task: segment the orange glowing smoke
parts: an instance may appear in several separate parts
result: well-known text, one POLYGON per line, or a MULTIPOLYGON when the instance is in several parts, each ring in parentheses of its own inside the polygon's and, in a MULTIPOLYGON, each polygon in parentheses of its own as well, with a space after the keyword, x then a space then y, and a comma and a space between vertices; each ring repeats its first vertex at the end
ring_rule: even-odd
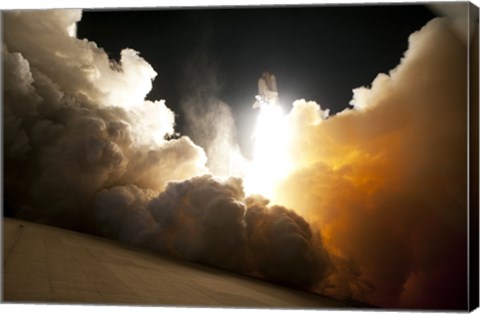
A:
POLYGON ((288 116, 290 134, 289 149, 292 170, 275 191, 272 198, 275 202, 297 210, 321 231, 326 248, 336 262, 337 272, 330 277, 332 286, 323 292, 343 297, 354 297, 382 306, 448 307, 465 302, 467 277, 466 271, 467 159, 467 54, 466 45, 452 31, 447 20, 435 19, 409 38, 410 47, 398 67, 386 74, 379 74, 370 87, 356 89, 351 103, 354 107, 329 118, 317 103, 300 100, 295 102, 288 116))

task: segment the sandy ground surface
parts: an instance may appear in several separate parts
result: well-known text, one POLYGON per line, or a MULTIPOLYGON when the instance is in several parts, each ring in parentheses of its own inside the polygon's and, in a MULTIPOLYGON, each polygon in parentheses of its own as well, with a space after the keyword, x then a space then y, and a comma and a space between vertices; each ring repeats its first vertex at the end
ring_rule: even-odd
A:
POLYGON ((344 303, 314 294, 291 289, 242 276, 195 264, 164 257, 158 254, 111 241, 70 231, 3 217, 3 302, 38 303, 157 305, 172 306, 264 308, 330 308, 347 307, 344 303))

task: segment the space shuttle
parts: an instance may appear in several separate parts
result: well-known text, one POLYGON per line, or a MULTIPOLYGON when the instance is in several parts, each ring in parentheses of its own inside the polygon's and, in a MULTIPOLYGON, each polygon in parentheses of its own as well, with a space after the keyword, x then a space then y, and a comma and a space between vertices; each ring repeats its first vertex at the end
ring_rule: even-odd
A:
POLYGON ((255 96, 256 100, 254 104, 253 103, 253 108, 257 108, 263 105, 276 105, 278 102, 278 92, 277 88, 276 77, 272 74, 270 74, 267 70, 262 75, 258 81, 258 95, 255 96))

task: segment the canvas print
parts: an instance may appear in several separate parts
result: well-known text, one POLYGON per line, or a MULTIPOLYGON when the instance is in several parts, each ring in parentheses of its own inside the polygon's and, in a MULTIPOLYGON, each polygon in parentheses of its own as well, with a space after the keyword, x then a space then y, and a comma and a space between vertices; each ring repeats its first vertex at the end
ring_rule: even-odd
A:
POLYGON ((3 287, 3 303, 116 304, 203 307, 329 309, 470 310, 478 304, 478 182, 478 135, 470 131, 478 127, 478 7, 468 2, 424 3, 238 7, 140 8, 3 10, 2 18, 3 287), (469 294, 476 286, 477 296, 469 294))

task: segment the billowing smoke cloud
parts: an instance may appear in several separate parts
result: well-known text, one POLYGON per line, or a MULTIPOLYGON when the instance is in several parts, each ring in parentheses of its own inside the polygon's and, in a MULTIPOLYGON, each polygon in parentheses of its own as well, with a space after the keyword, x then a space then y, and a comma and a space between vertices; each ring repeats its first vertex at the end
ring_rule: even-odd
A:
POLYGON ((293 132, 290 150, 296 168, 277 191, 276 201, 299 210, 323 235, 326 248, 337 261, 337 271, 331 278, 333 285, 329 293, 344 297, 352 297, 388 307, 460 308, 466 306, 467 288, 467 227, 467 51, 463 42, 453 33, 447 20, 435 19, 409 38, 409 48, 399 66, 387 74, 379 74, 370 88, 363 87, 354 90, 353 109, 346 110, 333 117, 322 119, 323 111, 318 104, 301 100, 294 103, 289 119, 293 132))
MULTIPOLYGON (((91 42, 72 37, 68 30, 80 19, 81 11, 12 11, 4 15, 5 40, 3 50, 5 80, 4 98, 5 166, 6 205, 14 216, 89 232, 96 232, 112 238, 153 249, 177 257, 255 276, 297 287, 320 287, 325 275, 331 270, 330 261, 319 236, 302 217, 282 206, 268 206, 268 201, 258 196, 245 197, 241 179, 230 178, 221 182, 207 174, 205 152, 187 137, 166 140, 174 131, 174 114, 162 101, 144 101, 156 72, 133 50, 123 49, 119 63, 108 59, 106 53, 91 42)), ((220 137, 214 134, 224 131, 211 119, 226 118, 223 122, 234 123, 226 106, 206 99, 208 103, 190 104, 193 109, 198 109, 214 131, 202 134, 209 152, 214 158, 213 168, 218 161, 212 149, 234 147, 232 138, 223 132, 220 137)), ((206 130, 204 122, 195 124, 195 119, 189 119, 195 132, 206 130)))
POLYGON ((96 193, 104 188, 116 185, 132 184, 138 187, 161 191, 169 180, 179 180, 206 173, 206 157, 203 150, 186 137, 166 142, 165 135, 174 133, 174 113, 165 106, 165 101, 146 101, 145 97, 156 74, 149 64, 131 49, 122 50, 120 62, 109 60, 105 52, 93 43, 70 36, 68 31, 81 17, 81 11, 52 10, 10 12, 3 14, 4 30, 4 40, 2 51, 4 70, 4 97, 5 199, 7 208, 20 217, 84 230, 86 222, 92 218, 91 203, 96 193))
POLYGON ((134 186, 114 187, 100 192, 94 202, 98 222, 105 234, 128 242, 157 250, 176 257, 265 278, 284 284, 306 288, 318 285, 330 269, 330 262, 319 235, 313 232, 307 222, 296 213, 281 206, 268 206, 268 201, 257 195, 245 198, 241 179, 230 178, 223 182, 214 179, 209 175, 178 182, 170 182, 165 191, 157 195, 147 191, 143 191, 134 186))
MULTIPOLYGON (((80 10, 15 11, 3 14, 4 39, 2 49, 4 80, 3 114, 5 207, 8 214, 23 218, 101 234, 178 257, 344 298, 355 298, 381 306, 393 307, 462 308, 466 302, 466 196, 467 192, 466 47, 451 31, 446 20, 435 19, 410 37, 410 46, 399 66, 388 74, 380 74, 369 88, 356 88, 352 102, 353 108, 331 117, 314 102, 296 101, 288 115, 292 171, 278 188, 273 205, 261 196, 244 196, 241 178, 215 179, 208 173, 229 174, 217 147, 235 147, 231 134, 217 136, 224 126, 210 123, 210 132, 199 119, 186 119, 208 153, 185 137, 167 140, 174 131, 174 115, 164 101, 146 101, 145 97, 156 74, 149 64, 131 49, 122 50, 120 62, 109 60, 106 53, 92 42, 75 38, 73 31, 81 16, 80 10), (207 168, 207 154, 211 159, 207 168)), ((219 112, 231 131, 232 115, 221 102, 207 98, 204 105, 195 104, 195 95, 184 100, 193 115, 204 115, 209 122, 219 112)))

